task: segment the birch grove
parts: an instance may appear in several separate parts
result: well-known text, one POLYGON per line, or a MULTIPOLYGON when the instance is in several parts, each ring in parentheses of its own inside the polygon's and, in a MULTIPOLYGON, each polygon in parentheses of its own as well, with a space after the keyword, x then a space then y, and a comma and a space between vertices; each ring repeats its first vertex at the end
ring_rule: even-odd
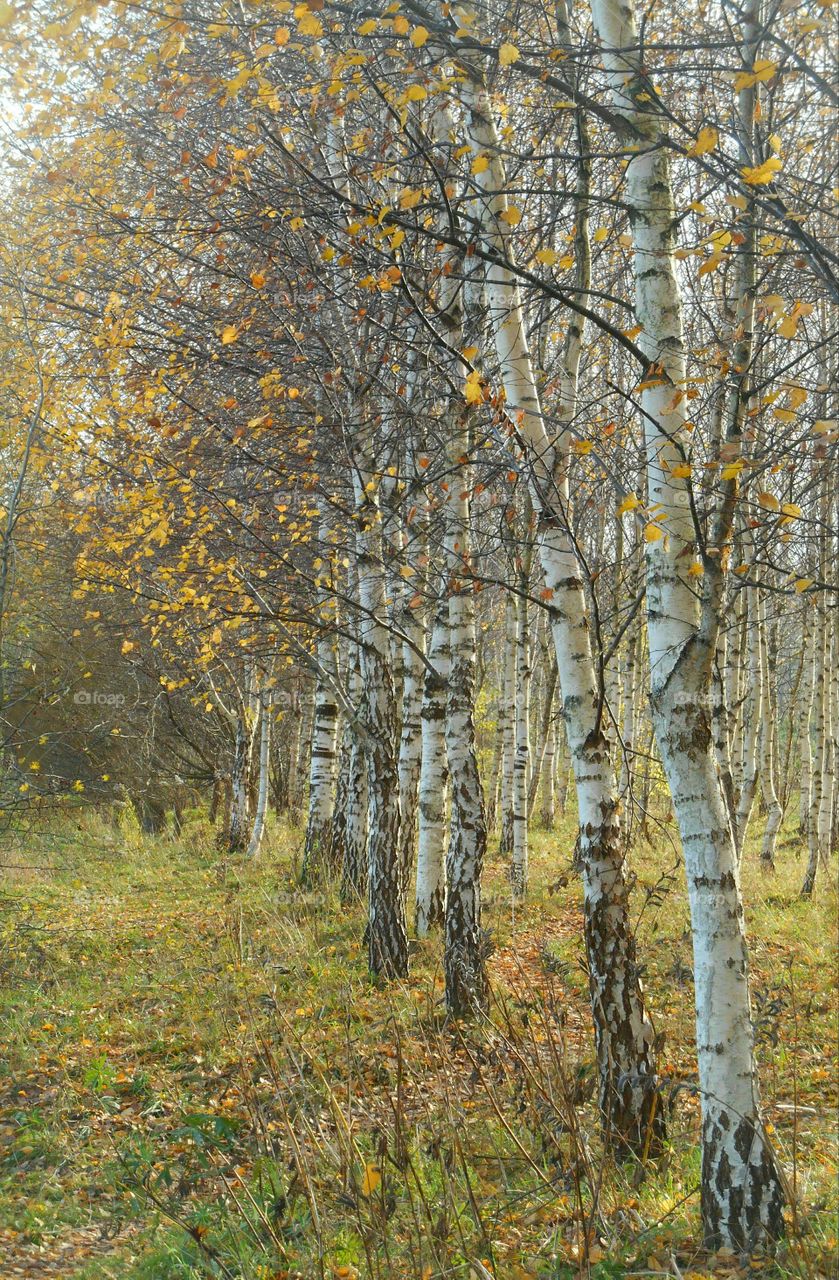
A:
MULTIPOLYGON (((401 4, 171 5, 147 32, 131 6, 79 7, 77 24, 40 0, 33 16, 0 4, 0 32, 19 23, 51 87, 58 61, 88 50, 60 104, 9 166, 10 246, 0 258, 0 337, 11 355, 0 564, 0 689, 8 814, 103 792, 102 739, 127 755, 117 801, 159 840, 197 808, 226 875, 263 876, 291 849, 294 900, 325 922, 321 961, 351 942, 383 1003, 417 998, 416 969, 427 976, 427 1027, 450 1036, 476 1089, 510 1069, 522 1114, 563 1112, 561 1139, 584 1132, 591 1071, 594 1124, 571 1162, 590 1221, 581 1267, 597 1264, 594 1150, 639 1186, 656 1178, 685 1133, 701 1153, 696 1227, 706 1250, 764 1257, 800 1226, 799 1149, 779 1140, 773 1047, 796 1053, 786 1019, 800 1016, 746 933, 755 882, 789 913, 827 909, 839 846, 839 488, 837 484, 835 171, 830 173, 831 57, 828 2, 797 11, 755 0, 698 7, 584 0, 547 7, 407 0, 401 4), (50 597, 18 616, 16 562, 47 543, 26 524, 49 502, 64 503, 70 639, 56 647, 50 597), (68 703, 96 712, 103 669, 117 671, 132 736, 91 721, 91 748, 77 748, 68 703), (23 742, 33 707, 56 720, 50 778, 23 742), (679 919, 691 955, 663 978, 659 921, 679 919), (668 1045, 672 1004, 691 1003, 696 1045, 668 1045), (546 1044, 556 1032, 565 1056, 546 1086, 546 1044), (588 1001, 583 1020, 568 1016, 580 967, 588 1001), (533 1037, 532 1054, 512 1050, 517 1018, 533 1037), (524 954, 530 969, 526 996, 510 978, 524 954), (93 655, 70 679, 75 642, 93 655)), ((400 1055, 394 1138, 378 1118, 358 1148, 352 1090, 339 1106, 343 1203, 384 1233, 413 1151, 401 1127, 414 1103, 400 1055)), ((499 1103, 493 1113, 527 1169, 542 1168, 499 1103)), ((291 1164, 316 1221, 305 1133, 291 1164)))

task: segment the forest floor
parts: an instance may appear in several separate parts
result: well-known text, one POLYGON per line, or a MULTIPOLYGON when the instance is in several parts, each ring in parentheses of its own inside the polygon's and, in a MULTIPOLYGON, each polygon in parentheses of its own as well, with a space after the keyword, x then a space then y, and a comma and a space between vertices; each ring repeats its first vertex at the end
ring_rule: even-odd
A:
POLYGON ((179 840, 114 829, 90 814, 37 839, 5 842, 0 887, 0 1275, 105 1280, 184 1280, 195 1277, 409 1280, 672 1276, 684 1280, 741 1275, 832 1277, 836 1273, 836 892, 832 868, 811 903, 799 900, 802 858, 791 836, 779 851, 778 873, 766 877, 750 851, 744 874, 763 1098, 795 1199, 788 1242, 774 1261, 705 1253, 698 1244, 698 1136, 690 943, 682 875, 669 828, 632 854, 639 947, 671 1108, 668 1151, 660 1161, 617 1166, 602 1155, 591 1096, 593 1077, 578 885, 570 869, 571 829, 534 834, 530 898, 512 919, 503 861, 492 855, 486 873, 485 923, 492 932, 493 1007, 485 1024, 461 1029, 443 1020, 439 938, 414 945, 410 980, 380 991, 365 976, 361 909, 341 910, 330 891, 304 892, 295 885, 297 833, 278 827, 258 863, 220 865, 206 821, 195 815, 179 840))

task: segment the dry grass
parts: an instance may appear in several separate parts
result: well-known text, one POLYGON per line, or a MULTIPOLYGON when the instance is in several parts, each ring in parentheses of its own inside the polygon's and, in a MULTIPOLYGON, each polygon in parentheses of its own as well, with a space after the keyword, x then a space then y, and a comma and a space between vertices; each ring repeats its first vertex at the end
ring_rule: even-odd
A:
MULTIPOLYGON (((673 1106, 668 1152, 656 1166, 617 1167, 601 1152, 590 1095, 593 1074, 578 888, 570 872, 571 826, 534 837, 531 898, 512 920, 504 864, 492 857, 486 873, 486 923, 493 935, 493 1007, 486 1023, 461 1029, 444 1021, 439 940, 417 945, 408 982, 381 990, 364 973, 361 910, 342 911, 330 891, 302 893, 293 880, 299 834, 277 828, 257 865, 219 867, 205 821, 195 816, 179 843, 110 830, 91 814, 81 828, 16 850, 3 886, 2 989, 4 1064, 0 1071, 3 1274, 75 1275, 91 1280, 182 1280, 198 1276, 421 1278, 737 1274, 741 1261, 698 1248, 698 1161, 690 942, 681 872, 672 846, 637 847, 632 860, 644 974, 673 1106), (61 1246, 95 1229, 107 1240, 90 1255, 61 1246)), ((812 903, 798 900, 801 859, 789 843, 769 881, 749 854, 744 870, 764 1100, 796 1199, 791 1240, 777 1260, 743 1268, 799 1277, 833 1275, 835 1156, 835 890, 825 882, 812 903)))

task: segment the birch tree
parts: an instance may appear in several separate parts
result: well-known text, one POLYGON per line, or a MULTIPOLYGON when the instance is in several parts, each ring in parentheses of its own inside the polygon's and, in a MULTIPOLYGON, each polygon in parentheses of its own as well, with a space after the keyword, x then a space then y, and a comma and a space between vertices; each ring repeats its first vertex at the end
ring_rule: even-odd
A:
MULTIPOLYGON (((583 584, 568 526, 568 460, 571 438, 567 427, 554 443, 546 430, 538 388, 531 361, 517 278, 509 263, 509 201, 493 109, 481 71, 468 62, 462 90, 472 153, 477 162, 475 215, 488 255, 486 290, 491 326, 507 411, 527 459, 539 538, 539 550, 559 671, 565 729, 576 780, 585 907, 586 941, 600 1077, 600 1102, 607 1134, 632 1148, 644 1150, 663 1123, 657 1100, 652 1030, 644 1008, 629 917, 615 781, 603 719, 603 692, 597 681, 583 584)), ((562 401, 566 423, 576 416, 571 380, 562 401)), ((571 332, 565 369, 572 373, 578 358, 576 336, 571 332)))
MULTIPOLYGON (((653 722, 678 821, 687 873, 693 933, 699 1075, 702 1109, 702 1213, 707 1243, 747 1249, 783 1234, 784 1185, 760 1113, 748 981, 748 963, 736 852, 717 771, 710 724, 711 671, 717 645, 723 577, 718 556, 705 556, 702 599, 688 571, 695 555, 696 533, 691 512, 692 493, 686 469, 685 354, 680 293, 675 267, 675 216, 668 155, 663 143, 663 118, 645 71, 634 11, 628 0, 593 0, 592 10, 615 111, 624 123, 634 151, 626 170, 626 191, 634 242, 635 306, 642 348, 650 363, 640 396, 646 435, 648 501, 659 514, 660 535, 647 543, 647 618, 653 722)), ((717 551, 729 534, 733 503, 730 489, 710 541, 717 551)), ((739 442, 737 415, 731 415, 728 442, 733 446, 739 442)))
POLYGON ((445 917, 446 886, 445 871, 447 788, 449 774, 445 729, 450 660, 448 604, 444 598, 436 609, 428 653, 428 664, 424 673, 421 717, 422 751, 419 790, 419 824, 415 914, 415 930, 418 937, 425 937, 433 927, 442 925, 445 917))

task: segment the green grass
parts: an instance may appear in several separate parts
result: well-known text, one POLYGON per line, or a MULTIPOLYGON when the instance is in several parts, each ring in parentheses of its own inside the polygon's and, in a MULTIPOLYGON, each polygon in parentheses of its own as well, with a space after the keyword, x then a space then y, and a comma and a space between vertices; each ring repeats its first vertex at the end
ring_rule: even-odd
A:
MULTIPOLYGON (((220 865, 206 821, 195 815, 180 840, 143 840, 134 829, 113 829, 89 813, 68 842, 66 829, 12 856, 0 890, 0 1268, 68 1253, 57 1274, 84 1280, 184 1280, 211 1275, 260 1280, 278 1276, 441 1277, 593 1276, 600 1280, 636 1273, 735 1274, 738 1259, 710 1258, 698 1247, 697 1106, 689 1090, 679 1092, 667 1154, 656 1168, 617 1168, 601 1154, 587 1084, 592 1072, 578 886, 568 873, 574 833, 568 821, 554 834, 534 833, 530 899, 512 920, 503 862, 492 856, 486 875, 486 923, 493 933, 492 979, 496 999, 489 1024, 460 1030, 444 1024, 439 939, 417 945, 408 982, 379 990, 365 973, 361 911, 340 909, 329 889, 303 893, 293 879, 300 834, 276 827, 264 857, 252 866, 220 865)), ((792 1239, 766 1274, 828 1277, 835 1249, 835 892, 826 875, 812 903, 796 897, 803 868, 797 848, 788 842, 768 880, 750 850, 743 869, 764 1102, 797 1200, 792 1239)), ((688 917, 677 853, 663 845, 632 852, 640 955, 666 1076, 689 1085, 694 1069, 688 917)))

